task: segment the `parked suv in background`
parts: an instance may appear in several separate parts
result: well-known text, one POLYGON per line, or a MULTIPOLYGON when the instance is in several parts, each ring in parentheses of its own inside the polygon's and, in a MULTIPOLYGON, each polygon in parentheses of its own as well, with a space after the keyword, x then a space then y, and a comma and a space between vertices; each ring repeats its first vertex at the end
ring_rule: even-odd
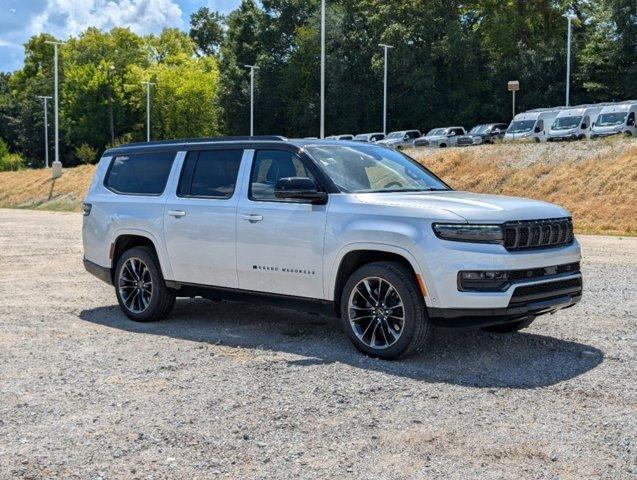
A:
POLYGON ((467 136, 471 137, 473 145, 486 144, 493 144, 497 140, 502 140, 509 125, 502 123, 494 123, 492 124, 488 124, 478 125, 474 127, 468 132, 467 136))
POLYGON ((177 298, 200 296, 214 300, 267 301, 275 305, 338 316, 354 345, 366 354, 389 359, 416 352, 423 346, 433 324, 444 326, 479 326, 495 332, 511 332, 527 327, 536 316, 574 305, 581 297, 580 251, 568 212, 557 206, 540 201, 454 191, 421 165, 396 150, 356 142, 313 140, 289 140, 278 137, 250 137, 242 138, 203 139, 133 144, 107 150, 100 160, 84 203, 83 239, 85 268, 114 287, 121 310, 132 320, 144 322, 166 318, 177 298))
POLYGON ((447 127, 443 128, 437 128, 430 131, 424 136, 415 140, 414 143, 414 147, 432 147, 443 148, 455 146, 457 145, 457 141, 459 137, 466 135, 466 130, 462 127, 447 127))
POLYGON ((416 130, 409 130, 405 131, 397 131, 389 133, 384 139, 375 143, 399 150, 407 148, 411 148, 415 139, 421 136, 420 131, 416 130))

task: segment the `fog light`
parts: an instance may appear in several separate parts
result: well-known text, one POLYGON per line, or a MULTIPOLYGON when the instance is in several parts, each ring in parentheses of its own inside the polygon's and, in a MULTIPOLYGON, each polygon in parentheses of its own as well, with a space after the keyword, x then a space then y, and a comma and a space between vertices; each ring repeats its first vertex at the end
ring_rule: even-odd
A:
POLYGON ((509 272, 505 271, 467 271, 463 272, 459 272, 459 290, 464 291, 502 291, 509 287, 509 272))

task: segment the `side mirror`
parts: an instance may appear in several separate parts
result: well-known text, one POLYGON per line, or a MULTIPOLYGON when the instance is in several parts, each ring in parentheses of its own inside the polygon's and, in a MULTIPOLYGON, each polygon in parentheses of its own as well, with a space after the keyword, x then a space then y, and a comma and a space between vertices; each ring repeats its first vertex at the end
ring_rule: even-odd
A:
POLYGON ((634 126, 635 124, 635 119, 636 118, 632 117, 628 119, 626 125, 629 126, 634 126))
POLYGON ((534 130, 535 133, 539 133, 541 132, 541 128, 538 126, 536 126, 534 130))
POLYGON ((592 127, 596 126, 595 125, 595 122, 592 122, 592 127))
POLYGON ((501 130, 498 128, 494 128, 496 129, 493 129, 491 133, 495 135, 501 134, 501 130))
POLYGON ((447 137, 451 137, 456 136, 456 133, 454 132, 449 132, 447 135, 447 137))
POLYGON ((314 204, 324 204, 327 200, 327 194, 319 190, 315 182, 309 178, 305 177, 288 177, 279 179, 275 187, 275 197, 279 199, 303 201, 314 204))
POLYGON ((585 124, 582 124, 581 128, 583 129, 587 129, 588 128, 587 124, 583 123, 585 124))

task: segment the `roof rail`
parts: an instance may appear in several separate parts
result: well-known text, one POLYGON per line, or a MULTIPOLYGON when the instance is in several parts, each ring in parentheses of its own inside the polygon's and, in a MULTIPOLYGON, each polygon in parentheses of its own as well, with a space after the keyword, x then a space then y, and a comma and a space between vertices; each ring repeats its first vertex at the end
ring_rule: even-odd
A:
POLYGON ((214 142, 243 141, 287 141, 287 137, 272 135, 265 135, 263 136, 235 136, 213 137, 189 138, 166 140, 162 140, 147 142, 136 142, 124 144, 114 147, 109 148, 111 149, 115 149, 131 147, 152 146, 179 144, 211 143, 214 142))

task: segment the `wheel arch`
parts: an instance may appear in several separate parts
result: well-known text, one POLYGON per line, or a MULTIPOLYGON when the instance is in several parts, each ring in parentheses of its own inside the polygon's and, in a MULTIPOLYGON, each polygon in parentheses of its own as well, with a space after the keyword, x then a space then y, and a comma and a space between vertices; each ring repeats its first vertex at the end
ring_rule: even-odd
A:
POLYGON ((168 272, 166 270, 166 262, 162 261, 162 253, 158 247, 159 244, 156 238, 148 232, 136 230, 125 230, 118 231, 111 242, 109 255, 111 258, 111 275, 113 278, 117 263, 122 254, 131 248, 143 246, 150 247, 154 252, 158 260, 160 269, 165 278, 168 272))
POLYGON ((420 268, 415 259, 408 251, 402 248, 394 246, 381 244, 360 244, 356 245, 350 245, 339 252, 332 271, 331 280, 328 287, 328 291, 335 305, 336 312, 340 312, 340 299, 342 290, 351 274, 362 266, 371 263, 382 261, 392 261, 403 264, 411 271, 414 279, 426 298, 426 293, 420 268))

